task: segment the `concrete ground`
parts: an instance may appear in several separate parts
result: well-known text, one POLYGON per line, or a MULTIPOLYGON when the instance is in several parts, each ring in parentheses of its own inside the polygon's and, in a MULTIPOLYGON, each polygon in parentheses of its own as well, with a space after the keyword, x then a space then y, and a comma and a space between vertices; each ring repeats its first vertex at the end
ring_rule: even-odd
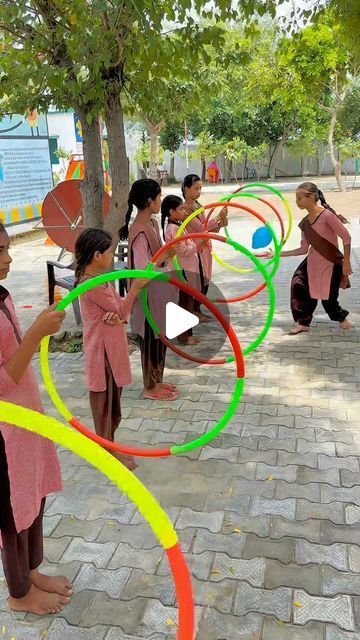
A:
MULTIPOLYGON (((354 214, 350 228, 354 239, 352 288, 341 295, 343 305, 350 309, 354 328, 344 333, 326 318, 320 306, 311 333, 293 338, 285 333, 291 324, 288 302, 289 279, 299 259, 283 259, 275 279, 277 303, 273 326, 259 349, 246 359, 246 383, 242 401, 230 425, 210 444, 187 455, 162 459, 141 460, 136 474, 159 501, 173 521, 192 574, 197 624, 197 640, 360 640, 360 403, 359 284, 360 234, 359 218, 354 214)), ((164 640, 176 637, 177 625, 174 589, 167 562, 151 531, 134 507, 107 479, 69 451, 59 450, 65 484, 64 493, 48 498, 45 520, 45 570, 49 572, 62 571, 75 582, 75 594, 60 616, 39 619, 34 616, 11 616, 6 609, 7 592, 3 580, 0 585, 0 630, 5 640, 139 640, 145 638, 164 640)), ((167 405, 141 399, 141 374, 138 350, 131 356, 133 383, 123 393, 123 420, 117 435, 118 441, 148 446, 165 446, 190 440, 211 428, 224 412, 231 397, 235 378, 234 365, 195 368, 171 353, 168 357, 167 379, 181 386, 180 399, 167 405)), ((14 265, 8 281, 24 329, 46 303, 45 257, 57 255, 57 248, 44 246, 42 238, 13 246, 14 265)), ((76 416, 91 425, 81 354, 51 354, 51 368, 58 390, 76 416)), ((248 301, 231 305, 231 321, 244 349, 263 327, 269 305, 266 291, 248 301)), ((261 282, 257 274, 240 275, 215 266, 214 281, 225 295, 247 291, 261 282)), ((233 213, 229 229, 232 237, 248 244, 255 226, 240 214, 233 213)), ((203 353, 219 330, 215 322, 195 330, 202 338, 203 353)), ((219 244, 218 254, 232 264, 245 266, 229 248, 219 244)), ((342 212, 356 211, 357 202, 348 194, 342 197, 342 212)), ((48 414, 57 415, 46 395, 39 375, 45 407, 48 414)), ((295 228, 288 247, 297 246, 298 232, 295 228)), ((231 354, 229 343, 223 344, 222 353, 231 354)), ((66 323, 73 322, 71 310, 66 323)), ((38 357, 34 363, 39 374, 38 357)))

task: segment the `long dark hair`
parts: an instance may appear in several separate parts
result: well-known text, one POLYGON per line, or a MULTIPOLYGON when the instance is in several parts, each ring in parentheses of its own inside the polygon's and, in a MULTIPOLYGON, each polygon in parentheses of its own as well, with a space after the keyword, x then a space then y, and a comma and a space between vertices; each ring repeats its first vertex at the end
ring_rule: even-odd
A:
POLYGON ((181 188, 182 193, 184 198, 185 198, 186 192, 185 193, 185 188, 191 188, 195 182, 201 181, 201 178, 196 174, 189 174, 184 177, 181 188))
POLYGON ((176 210, 183 202, 182 198, 176 195, 167 195, 162 202, 161 207, 161 224, 163 235, 165 241, 165 223, 169 218, 171 210, 176 210))
POLYGON ((87 228, 78 237, 75 244, 75 284, 77 285, 86 268, 92 261, 96 252, 98 252, 102 254, 112 246, 112 235, 106 231, 94 228, 87 228))
POLYGON ((305 182, 299 185, 298 190, 304 191, 308 196, 312 196, 316 204, 320 200, 321 205, 328 210, 337 216, 343 224, 347 224, 350 222, 346 218, 336 212, 327 202, 323 193, 314 183, 310 182, 305 182))
POLYGON ((145 209, 149 204, 149 200, 155 200, 161 193, 161 189, 159 184, 156 180, 150 179, 139 179, 133 183, 129 193, 128 202, 128 209, 125 218, 125 224, 119 230, 119 236, 120 240, 126 240, 128 237, 130 220, 134 205, 140 210, 145 209))

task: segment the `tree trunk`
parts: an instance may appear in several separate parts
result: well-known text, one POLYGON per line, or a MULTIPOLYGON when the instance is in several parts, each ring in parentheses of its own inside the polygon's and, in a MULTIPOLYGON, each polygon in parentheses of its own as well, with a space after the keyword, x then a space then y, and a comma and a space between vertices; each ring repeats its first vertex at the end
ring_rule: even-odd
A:
POLYGON ((206 180, 206 159, 204 158, 201 159, 202 165, 202 171, 201 178, 203 182, 206 180))
POLYGON ((320 178, 322 174, 321 167, 321 152, 320 145, 317 150, 317 161, 318 169, 317 173, 320 178))
POLYGON ((103 217, 102 208, 104 189, 103 164, 99 122, 98 118, 94 117, 89 125, 86 117, 89 112, 84 108, 77 107, 76 112, 80 120, 82 127, 84 165, 85 169, 84 178, 80 187, 83 204, 84 223, 85 227, 103 228, 103 217))
POLYGON ((171 152, 170 157, 170 170, 169 174, 171 177, 175 177, 175 152, 171 152))
POLYGON ((129 166, 126 151, 123 112, 118 93, 109 91, 106 97, 105 120, 108 134, 109 160, 111 173, 112 189, 112 195, 109 213, 105 225, 108 230, 117 238, 117 233, 120 227, 124 224, 127 207, 127 203, 129 187, 129 166))
POLYGON ((149 129, 150 139, 150 178, 157 180, 157 174, 157 162, 158 140, 158 135, 157 128, 153 126, 149 129))
POLYGON ((341 163, 337 159, 335 154, 334 137, 334 133, 337 121, 338 110, 336 108, 332 113, 329 131, 328 140, 331 160, 334 168, 334 172, 338 186, 340 191, 347 191, 343 183, 341 172, 341 163))
POLYGON ((232 181, 233 169, 233 164, 232 160, 228 160, 228 158, 225 162, 226 181, 230 182, 232 181))
POLYGON ((276 164, 279 154, 279 153, 283 146, 283 139, 281 139, 276 144, 271 158, 269 170, 270 172, 270 176, 271 180, 275 180, 276 178, 276 164))

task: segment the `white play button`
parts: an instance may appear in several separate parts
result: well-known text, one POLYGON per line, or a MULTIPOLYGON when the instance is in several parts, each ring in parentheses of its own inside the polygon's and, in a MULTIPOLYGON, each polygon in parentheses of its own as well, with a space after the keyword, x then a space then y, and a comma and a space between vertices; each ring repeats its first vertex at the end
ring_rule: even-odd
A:
POLYGON ((177 337, 177 336, 194 327, 199 323, 199 318, 193 314, 189 312, 172 302, 168 302, 166 305, 166 336, 169 340, 177 337))

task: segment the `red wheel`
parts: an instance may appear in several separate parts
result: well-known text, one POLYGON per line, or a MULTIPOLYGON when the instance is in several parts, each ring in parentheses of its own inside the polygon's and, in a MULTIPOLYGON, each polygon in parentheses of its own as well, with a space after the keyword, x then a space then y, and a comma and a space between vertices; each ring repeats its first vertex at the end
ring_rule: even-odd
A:
MULTIPOLYGON (((47 194, 43 202, 42 213, 43 224, 46 232, 53 242, 70 253, 74 252, 76 240, 84 227, 82 197, 80 192, 81 180, 69 180, 60 183, 51 191, 47 194)), ((104 190, 103 201, 103 213, 105 217, 108 214, 110 202, 110 197, 104 190)))

